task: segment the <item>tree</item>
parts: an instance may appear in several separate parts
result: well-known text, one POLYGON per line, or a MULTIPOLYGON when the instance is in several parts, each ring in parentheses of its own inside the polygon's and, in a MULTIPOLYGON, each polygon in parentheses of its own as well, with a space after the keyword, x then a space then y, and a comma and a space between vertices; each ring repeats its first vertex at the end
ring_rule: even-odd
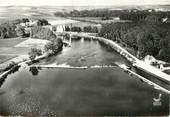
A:
POLYGON ((43 26, 35 26, 31 28, 31 32, 30 36, 33 38, 44 39, 48 40, 56 38, 56 36, 50 29, 42 27, 43 26))
POLYGON ((164 60, 168 62, 170 62, 170 36, 169 38, 170 34, 168 32, 165 38, 160 40, 160 48, 162 49, 160 49, 158 54, 157 57, 162 60, 164 60))
POLYGON ((160 16, 156 15, 150 15, 145 18, 145 19, 147 22, 154 23, 158 23, 162 22, 162 18, 160 16))
POLYGON ((44 19, 38 19, 37 24, 37 26, 42 26, 49 25, 48 21, 44 19))
POLYGON ((37 76, 39 72, 37 67, 30 67, 29 71, 33 74, 32 75, 36 76, 36 74, 37 76))
POLYGON ((76 32, 81 32, 82 31, 80 27, 74 26, 75 27, 71 27, 71 31, 76 32))
POLYGON ((44 49, 47 53, 51 54, 55 54, 61 50, 63 46, 63 43, 61 38, 59 38, 55 39, 50 40, 50 42, 45 45, 44 49))
POLYGON ((15 24, 11 21, 12 22, 8 22, 0 25, 0 37, 1 39, 8 38, 12 38, 17 37, 15 29, 16 28, 16 24, 15 24))
POLYGON ((41 49, 33 48, 31 48, 31 50, 28 54, 30 59, 33 61, 36 57, 37 56, 43 55, 42 54, 42 53, 41 49))
POLYGON ((138 52, 139 57, 143 57, 149 54, 150 55, 154 56, 156 59, 160 59, 164 61, 169 62, 170 60, 170 24, 166 23, 158 23, 140 22, 128 22, 124 23, 115 23, 103 24, 101 29, 99 33, 99 37, 100 36, 110 39, 114 41, 118 41, 119 40, 122 46, 123 44, 127 47, 136 51, 137 54, 138 52))
POLYGON ((15 30, 17 35, 17 36, 21 37, 25 37, 26 36, 24 27, 23 27, 19 25, 18 25, 15 30))
POLYGON ((69 26, 65 26, 65 31, 70 31, 70 27, 69 26))
POLYGON ((70 14, 72 17, 76 17, 80 15, 80 12, 78 10, 74 10, 70 12, 70 14))
POLYGON ((83 32, 92 32, 92 27, 90 26, 85 26, 83 30, 85 31, 83 32))
POLYGON ((94 33, 98 33, 99 32, 97 27, 96 26, 92 28, 91 32, 94 33))
POLYGON ((22 18, 21 21, 23 23, 29 22, 29 19, 27 18, 22 18))

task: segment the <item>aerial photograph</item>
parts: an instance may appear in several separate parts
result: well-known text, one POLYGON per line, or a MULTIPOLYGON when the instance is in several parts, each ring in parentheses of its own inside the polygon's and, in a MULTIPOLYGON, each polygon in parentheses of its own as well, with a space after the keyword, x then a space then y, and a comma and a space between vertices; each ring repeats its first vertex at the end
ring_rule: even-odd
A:
POLYGON ((149 116, 166 117, 170 116, 170 0, 0 0, 0 117, 7 116, 28 116, 32 117, 51 116, 70 116, 74 117, 79 116, 89 117, 106 116, 149 116))

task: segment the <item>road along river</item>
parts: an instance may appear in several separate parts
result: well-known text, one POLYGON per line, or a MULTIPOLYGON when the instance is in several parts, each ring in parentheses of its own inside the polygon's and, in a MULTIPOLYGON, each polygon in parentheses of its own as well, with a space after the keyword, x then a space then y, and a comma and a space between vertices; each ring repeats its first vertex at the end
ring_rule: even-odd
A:
POLYGON ((131 76, 126 73, 121 69, 114 64, 117 63, 122 63, 128 65, 130 64, 125 59, 112 49, 101 43, 97 41, 89 39, 76 39, 72 41, 72 46, 63 48, 63 49, 59 54, 40 61, 39 63, 34 64, 34 66, 47 65, 55 64, 61 67, 64 66, 75 68, 83 67, 87 67, 89 69, 77 69, 49 68, 30 67, 28 66, 22 67, 18 69, 13 73, 7 76, 5 80, 1 82, 0 93, 0 115, 44 115, 48 116, 53 115, 53 116, 66 115, 169 115, 169 95, 163 92, 156 89, 152 86, 138 79, 131 76))

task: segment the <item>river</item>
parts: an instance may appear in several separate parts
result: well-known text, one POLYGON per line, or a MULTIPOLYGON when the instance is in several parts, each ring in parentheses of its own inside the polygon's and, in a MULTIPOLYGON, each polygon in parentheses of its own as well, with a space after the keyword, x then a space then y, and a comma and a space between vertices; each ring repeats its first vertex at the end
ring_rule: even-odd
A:
POLYGON ((121 69, 115 66, 115 63, 120 63, 129 64, 126 60, 112 49, 103 44, 93 40, 76 39, 72 41, 72 47, 64 47, 62 51, 55 56, 50 57, 35 64, 52 64, 72 66, 76 67, 85 66, 112 66, 112 67, 81 69, 73 69, 51 68, 43 68, 29 67, 27 66, 19 68, 16 72, 10 74, 1 85, 0 92, 0 115, 28 115, 33 116, 37 115, 46 116, 73 115, 134 115, 169 115, 169 95, 160 91, 156 89, 152 86, 136 78, 131 76, 126 73, 121 69), (161 94, 159 102, 155 102, 153 98, 157 98, 161 94))

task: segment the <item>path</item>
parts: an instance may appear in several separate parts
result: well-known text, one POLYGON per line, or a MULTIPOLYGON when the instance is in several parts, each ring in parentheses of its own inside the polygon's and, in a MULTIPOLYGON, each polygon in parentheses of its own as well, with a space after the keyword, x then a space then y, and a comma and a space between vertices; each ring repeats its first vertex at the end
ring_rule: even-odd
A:
POLYGON ((113 41, 102 37, 98 37, 87 34, 89 33, 84 33, 68 32, 64 32, 72 36, 84 37, 88 38, 97 39, 97 40, 102 41, 109 45, 110 45, 118 52, 122 55, 134 65, 132 66, 138 67, 136 68, 142 69, 147 72, 153 74, 153 75, 158 77, 158 78, 167 82, 170 83, 170 75, 167 74, 163 72, 159 69, 144 62, 145 61, 140 60, 136 57, 130 53, 122 47, 115 42, 113 42, 113 41))

